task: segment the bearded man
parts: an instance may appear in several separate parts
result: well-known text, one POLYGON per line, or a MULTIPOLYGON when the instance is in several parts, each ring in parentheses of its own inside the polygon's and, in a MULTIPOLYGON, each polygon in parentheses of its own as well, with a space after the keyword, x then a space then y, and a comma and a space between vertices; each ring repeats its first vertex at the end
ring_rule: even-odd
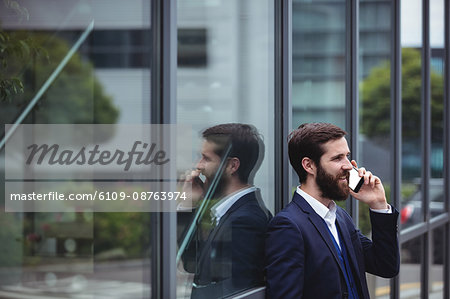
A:
POLYGON ((264 145, 256 128, 252 125, 236 123, 215 125, 202 132, 203 141, 201 149, 201 157, 193 171, 186 177, 186 182, 192 185, 194 208, 202 203, 206 204, 206 211, 202 218, 198 220, 196 233, 183 257, 184 267, 188 272, 195 273, 194 278, 191 298, 222 298, 250 288, 264 285, 264 247, 265 235, 268 223, 272 216, 261 199, 259 189, 253 185, 253 178, 261 163, 264 155, 264 145), (208 193, 209 197, 205 198, 208 193))
POLYGON ((359 176, 364 178, 364 183, 357 194, 348 188, 349 173, 352 168, 357 166, 355 161, 349 159, 350 151, 345 136, 346 132, 334 125, 323 123, 310 123, 302 125, 290 134, 288 147, 290 163, 300 178, 300 185, 294 194, 292 202, 272 219, 269 225, 266 241, 267 298, 370 298, 365 276, 366 272, 390 279, 399 273, 399 251, 397 235, 397 225, 398 211, 387 203, 383 186, 379 178, 363 168, 358 169, 359 176), (336 205, 335 201, 346 200, 349 195, 369 206, 372 229, 372 240, 364 236, 356 229, 351 217, 343 209, 336 205))

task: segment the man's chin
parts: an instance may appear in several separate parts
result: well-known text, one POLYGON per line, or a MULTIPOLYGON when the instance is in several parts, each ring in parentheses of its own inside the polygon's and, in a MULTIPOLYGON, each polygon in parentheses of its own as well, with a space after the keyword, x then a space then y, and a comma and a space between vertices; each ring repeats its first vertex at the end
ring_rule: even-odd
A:
POLYGON ((338 197, 334 200, 337 201, 346 201, 349 196, 348 194, 347 196, 343 197, 345 196, 341 197, 338 197))
POLYGON ((341 192, 340 191, 340 196, 337 196, 336 201, 346 201, 350 194, 348 186, 346 182, 344 186, 340 186, 341 192))

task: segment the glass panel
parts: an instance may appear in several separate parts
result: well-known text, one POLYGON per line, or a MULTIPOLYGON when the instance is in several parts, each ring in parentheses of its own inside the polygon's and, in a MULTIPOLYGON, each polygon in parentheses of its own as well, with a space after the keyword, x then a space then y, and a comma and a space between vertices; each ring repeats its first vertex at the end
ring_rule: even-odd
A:
MULTIPOLYGON (((0 112, 2 140, 4 136, 4 124, 17 122, 33 124, 43 123, 53 124, 148 123, 150 119, 150 72, 149 63, 151 39, 150 16, 150 3, 146 1, 125 2, 115 1, 4 1, 0 4, 1 67, 0 72, 0 112)), ((0 292, 2 297, 23 298, 33 295, 45 297, 124 297, 142 298, 150 296, 150 264, 149 257, 150 215, 146 213, 94 213, 88 210, 60 213, 4 213, 4 197, 0 196, 0 218, 2 250, 0 256, 0 292)), ((5 195, 5 151, 0 148, 0 193, 5 195)), ((77 189, 82 190, 92 182, 73 182, 77 189)))
MULTIPOLYGON (((353 157, 358 160, 359 165, 363 165, 382 179, 386 194, 389 198, 390 192, 390 117, 391 90, 390 83, 390 42, 391 28, 390 19, 391 1, 382 0, 376 1, 362 1, 360 3, 360 49, 359 66, 360 118, 359 157, 353 157)), ((370 224, 367 205, 360 205, 360 217, 359 223, 361 231, 367 235, 370 231, 370 224)))
POLYGON ((422 63, 421 59, 422 43, 421 29, 422 25, 422 9, 420 0, 413 0, 409 1, 402 1, 401 6, 401 26, 402 68, 402 195, 401 218, 402 229, 423 221, 423 198, 421 195, 421 179, 420 179, 422 167, 421 132, 421 81, 421 67, 422 63))
MULTIPOLYGON (((360 120, 359 151, 358 163, 365 166, 382 179, 388 201, 390 203, 390 187, 391 183, 390 172, 391 165, 390 160, 390 98, 391 86, 390 82, 391 26, 390 18, 391 12, 391 1, 387 0, 370 1, 366 0, 360 0, 360 29, 359 36, 360 40, 359 75, 360 120)), ((367 279, 371 298, 388 298, 390 291, 390 280, 368 274, 367 279)), ((359 208, 359 228, 362 233, 369 236, 371 230, 368 207, 360 203, 359 208)))
MULTIPOLYGON (((292 128, 297 128, 300 124, 308 122, 327 122, 332 123, 345 129, 345 66, 346 62, 345 53, 345 26, 346 22, 345 13, 346 1, 342 0, 332 1, 316 1, 294 0, 292 4, 292 81, 292 128)), ((298 177, 293 170, 293 183, 298 184, 298 177)))
POLYGON ((431 115, 432 127, 431 136, 432 140, 431 149, 431 157, 430 161, 431 165, 430 198, 430 209, 431 217, 437 216, 444 211, 444 196, 443 173, 444 155, 443 157, 444 139, 444 71, 444 0, 430 0, 430 39, 431 55, 430 59, 431 87, 431 115))
POLYGON ((400 298, 420 298, 421 284, 421 280, 420 276, 422 264, 421 258, 423 253, 422 247, 422 237, 419 237, 406 242, 401 246, 401 256, 400 275, 399 273, 400 281, 400 298))
MULTIPOLYGON (((193 196, 198 185, 199 197, 193 212, 178 212, 178 258, 177 297, 187 297, 216 298, 226 296, 254 286, 263 285, 263 261, 264 233, 268 220, 268 209, 273 213, 274 201, 273 179, 274 159, 273 145, 274 69, 274 17, 273 13, 274 1, 268 0, 196 1, 180 0, 177 7, 178 41, 177 97, 176 114, 178 123, 191 125, 198 138, 193 143, 198 162, 187 169, 188 175, 193 169, 193 196), (228 177, 228 170, 220 174, 220 164, 228 166, 240 160, 238 171, 244 170, 244 164, 256 157, 258 150, 262 163, 259 168, 255 165, 249 167, 257 170, 253 183, 260 190, 261 200, 258 204, 251 199, 253 207, 241 206, 241 195, 231 196, 234 179, 228 177), (246 159, 239 153, 242 146, 250 154, 254 138, 243 141, 241 147, 235 140, 235 129, 241 125, 231 128, 227 126, 212 129, 214 137, 222 129, 226 140, 220 143, 216 137, 204 139, 201 134, 207 129, 225 123, 251 124, 260 134, 264 144, 246 159), (231 133, 232 147, 228 156, 226 145, 231 133), (239 214, 245 217, 241 224, 238 218, 239 214), (203 182, 199 177, 199 173, 206 175, 203 182), (217 174, 217 183, 214 187, 214 178, 217 174), (226 208, 228 202, 231 208, 226 208)), ((246 188, 245 178, 239 178, 239 184, 245 182, 237 189, 246 188)), ((245 128, 240 136, 251 136, 245 128)), ((250 192, 252 198, 258 193, 250 192)))
MULTIPOLYGON (((390 203, 390 187, 391 183, 390 172, 391 165, 390 160, 390 129, 391 77, 390 63, 391 45, 391 1, 387 0, 370 1, 366 0, 361 0, 359 4, 359 54, 359 95, 360 115, 359 123, 360 127, 359 138, 359 152, 358 163, 366 167, 382 179, 388 201, 390 203)), ((371 298, 387 298, 390 293, 390 280, 368 274, 367 281, 371 298)), ((359 228, 363 234, 369 236, 371 231, 368 206, 360 203, 359 208, 359 228)))
POLYGON ((445 240, 444 231, 445 227, 442 226, 432 231, 432 256, 430 274, 430 287, 429 285, 430 293, 430 298, 444 298, 443 292, 444 288, 444 276, 443 278, 444 270, 444 257, 445 247, 444 238, 445 240))

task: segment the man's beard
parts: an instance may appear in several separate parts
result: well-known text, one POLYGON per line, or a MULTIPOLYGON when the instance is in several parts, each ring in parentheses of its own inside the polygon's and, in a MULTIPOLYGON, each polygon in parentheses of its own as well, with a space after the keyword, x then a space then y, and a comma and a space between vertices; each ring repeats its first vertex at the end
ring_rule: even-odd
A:
MULTIPOLYGON (((228 181, 224 176, 224 174, 222 174, 218 179, 217 183, 214 190, 211 190, 210 197, 211 198, 219 199, 220 198, 224 196, 225 196, 225 191, 227 184, 228 186, 228 181)), ((210 181, 211 183, 214 177, 213 175, 210 179, 210 181)), ((211 188, 211 185, 209 185, 208 188, 211 188)))
POLYGON ((340 185, 340 179, 346 174, 348 182, 349 173, 344 171, 340 173, 335 177, 329 174, 323 169, 319 163, 317 171, 316 183, 318 185, 323 197, 337 201, 343 201, 347 199, 349 195, 349 188, 347 185, 343 186, 340 185))

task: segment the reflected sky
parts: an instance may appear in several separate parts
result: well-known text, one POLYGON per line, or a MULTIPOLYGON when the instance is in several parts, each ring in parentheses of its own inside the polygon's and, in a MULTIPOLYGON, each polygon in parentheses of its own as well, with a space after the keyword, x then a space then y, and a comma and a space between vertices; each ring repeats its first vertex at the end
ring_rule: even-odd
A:
MULTIPOLYGON (((421 47, 422 43, 422 28, 421 30, 422 22, 421 18, 422 12, 422 1, 418 0, 403 0, 401 4, 401 43, 403 47, 421 47)), ((430 0, 430 43, 431 47, 444 47, 444 0, 430 0)))

